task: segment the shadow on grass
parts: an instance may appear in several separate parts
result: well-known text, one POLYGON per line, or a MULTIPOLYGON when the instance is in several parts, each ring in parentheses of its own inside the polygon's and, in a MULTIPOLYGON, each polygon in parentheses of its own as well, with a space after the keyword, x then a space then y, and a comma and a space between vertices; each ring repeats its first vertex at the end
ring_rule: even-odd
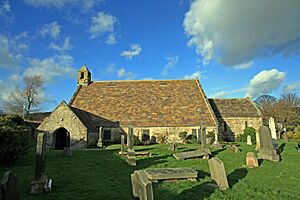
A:
POLYGON ((204 179, 205 177, 209 177, 210 175, 210 174, 204 171, 200 170, 196 170, 198 173, 198 179, 204 179))
POLYGON ((166 155, 164 156, 158 156, 150 157, 142 159, 137 160, 137 168, 140 169, 147 168, 151 166, 152 165, 154 165, 169 162, 165 159, 171 155, 166 155))
POLYGON ((246 168, 240 168, 236 169, 226 177, 228 177, 228 182, 230 187, 232 187, 242 179, 245 178, 248 172, 246 168))
POLYGON ((212 155, 213 157, 217 155, 221 152, 227 149, 225 148, 221 148, 223 149, 219 149, 217 150, 212 152, 212 155))
POLYGON ((282 154, 286 145, 286 143, 282 143, 279 147, 280 154, 281 152, 282 154))

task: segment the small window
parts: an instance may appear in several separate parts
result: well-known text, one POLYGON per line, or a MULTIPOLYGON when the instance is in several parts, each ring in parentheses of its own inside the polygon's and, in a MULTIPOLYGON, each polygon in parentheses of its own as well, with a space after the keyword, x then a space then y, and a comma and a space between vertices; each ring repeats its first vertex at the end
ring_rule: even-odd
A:
POLYGON ((226 133, 227 129, 227 124, 224 120, 224 130, 226 133))
POLYGON ((197 129, 192 129, 192 135, 197 137, 197 129))
POLYGON ((84 79, 84 72, 81 72, 80 77, 80 79, 84 79))
POLYGON ((150 140, 150 130, 148 129, 144 129, 142 132, 142 142, 145 142, 150 140))
POLYGON ((245 121, 245 128, 248 128, 248 123, 249 122, 245 121))
POLYGON ((111 130, 104 130, 103 135, 103 139, 107 141, 107 140, 111 140, 111 130))

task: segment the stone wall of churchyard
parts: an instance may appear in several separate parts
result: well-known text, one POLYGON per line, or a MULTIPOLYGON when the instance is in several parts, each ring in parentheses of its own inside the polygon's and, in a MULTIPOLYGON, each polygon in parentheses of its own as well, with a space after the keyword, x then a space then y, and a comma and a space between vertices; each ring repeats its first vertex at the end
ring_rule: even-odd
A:
MULTIPOLYGON (((148 130, 150 138, 155 137, 157 141, 163 136, 167 137, 166 138, 166 142, 169 143, 178 142, 178 143, 182 142, 180 138, 179 139, 179 134, 182 132, 187 132, 188 134, 192 134, 193 130, 197 130, 201 127, 197 126, 191 126, 189 127, 133 127, 133 131, 135 136, 137 136, 141 141, 142 139, 143 130, 148 130)), ((111 140, 115 142, 120 142, 120 137, 121 133, 127 134, 129 129, 128 127, 122 127, 120 128, 112 128, 111 131, 111 140)), ((206 127, 206 135, 210 132, 217 131, 217 127, 206 127)))
POLYGON ((65 128, 70 134, 70 140, 72 148, 75 149, 85 148, 87 145, 87 129, 78 118, 70 109, 70 108, 65 105, 61 104, 56 110, 52 112, 50 116, 43 121, 43 122, 38 128, 39 131, 44 131, 48 133, 47 136, 47 146, 49 147, 53 147, 55 138, 54 139, 53 134, 57 129, 61 128, 65 128))
POLYGON ((243 134, 243 130, 247 127, 252 127, 256 129, 257 132, 260 126, 262 126, 262 118, 260 117, 249 117, 247 118, 224 118, 225 123, 226 121, 227 126, 227 130, 225 131, 224 123, 223 122, 220 126, 220 132, 232 132, 235 137, 240 134, 243 134))

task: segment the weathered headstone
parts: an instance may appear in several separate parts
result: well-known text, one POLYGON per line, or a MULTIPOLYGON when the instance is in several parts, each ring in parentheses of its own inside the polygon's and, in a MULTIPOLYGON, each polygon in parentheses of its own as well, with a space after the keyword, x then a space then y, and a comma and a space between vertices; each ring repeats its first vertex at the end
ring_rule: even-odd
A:
POLYGON ((247 143, 245 144, 249 145, 252 145, 251 136, 249 134, 247 137, 247 143))
POLYGON ((271 132, 272 142, 273 145, 275 149, 278 149, 277 136, 276 131, 275 122, 273 117, 270 117, 269 120, 269 127, 271 132))
POLYGON ((134 141, 133 136, 134 138, 133 133, 133 128, 131 125, 128 129, 127 140, 127 146, 129 149, 133 149, 133 148, 134 144, 133 146, 134 141))
POLYGON ((171 151, 176 151, 177 149, 177 145, 175 143, 171 143, 173 144, 170 144, 169 149, 171 151))
POLYGON ((208 161, 210 172, 212 179, 216 182, 219 187, 220 190, 225 190, 229 188, 228 182, 225 169, 224 166, 224 164, 219 158, 215 157, 208 160, 208 161))
POLYGON ((258 160, 256 156, 253 152, 248 152, 246 156, 246 163, 247 167, 259 167, 258 162, 258 160))
POLYGON ((258 156, 259 159, 271 160, 272 161, 278 162, 280 159, 278 154, 272 143, 271 132, 268 126, 261 126, 259 129, 260 147, 258 150, 259 151, 258 156))
POLYGON ((10 171, 6 171, 4 175, 2 180, 0 184, 0 199, 3 200, 19 200, 20 198, 19 192, 17 184, 17 180, 13 173, 10 171))
POLYGON ((125 150, 125 136, 123 135, 121 135, 121 146, 119 154, 124 154, 125 150))
POLYGON ((137 197, 141 200, 154 200, 153 190, 152 186, 152 182, 147 178, 146 173, 142 170, 138 170, 131 174, 131 180, 133 196, 136 197, 137 197))
POLYGON ((204 156, 210 157, 208 156, 212 154, 211 153, 209 149, 207 148, 205 149, 200 149, 193 151, 181 152, 173 154, 174 157, 178 160, 193 159, 191 158, 206 157, 204 156))
POLYGON ((157 169, 148 169, 144 170, 146 174, 148 179, 153 182, 156 182, 162 180, 172 180, 187 179, 192 181, 196 181, 197 175, 198 177, 198 172, 195 170, 188 168, 159 168, 157 169))
POLYGON ((71 157, 72 155, 72 151, 71 147, 64 147, 63 153, 65 157, 71 157))
POLYGON ((284 133, 282 136, 283 139, 286 144, 288 141, 288 137, 287 133, 284 133))
POLYGON ((218 135, 219 137, 218 132, 215 132, 214 135, 215 136, 214 139, 215 137, 213 144, 214 147, 220 149, 222 149, 222 147, 219 142, 218 135))
POLYGON ((103 146, 103 128, 101 127, 99 127, 99 132, 97 146, 102 148, 103 146))
POLYGON ((30 194, 37 194, 45 192, 47 192, 51 189, 51 185, 48 184, 52 182, 51 178, 50 181, 45 173, 45 163, 46 145, 47 135, 44 133, 39 133, 37 136, 36 154, 36 158, 35 175, 34 179, 31 183, 30 192, 30 194))
POLYGON ((128 164, 132 166, 136 166, 136 162, 135 151, 132 149, 128 149, 127 152, 127 160, 126 160, 128 164))
POLYGON ((231 152, 238 153, 240 152, 239 146, 238 148, 236 145, 230 144, 232 145, 227 145, 227 150, 231 152))

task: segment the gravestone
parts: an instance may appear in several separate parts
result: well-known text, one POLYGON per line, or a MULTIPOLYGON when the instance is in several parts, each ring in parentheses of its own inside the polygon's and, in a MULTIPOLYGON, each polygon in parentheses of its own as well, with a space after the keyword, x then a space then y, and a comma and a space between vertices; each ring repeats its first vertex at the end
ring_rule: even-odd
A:
POLYGON ((146 174, 148 179, 153 182, 164 181, 168 180, 172 180, 187 179, 191 181, 196 181, 196 180, 198 176, 198 172, 192 169, 188 168, 159 168, 157 169, 148 169, 144 170, 146 174))
POLYGON ((129 149, 133 149, 133 145, 134 141, 133 136, 134 138, 133 133, 133 128, 131 125, 128 129, 127 140, 127 146, 129 149))
POLYGON ((240 151, 239 147, 235 146, 237 145, 230 144, 232 145, 227 145, 227 150, 230 152, 239 153, 240 151))
POLYGON ((176 151, 177 149, 177 145, 175 143, 171 143, 173 144, 170 144, 169 149, 171 151, 176 151))
POLYGON ((288 141, 288 137, 287 133, 284 133, 282 136, 283 139, 286 144, 288 141))
POLYGON ((46 145, 47 135, 44 133, 39 133, 37 136, 36 155, 35 175, 34 179, 31 183, 30 190, 30 194, 41 194, 39 193, 47 192, 51 190, 51 185, 52 181, 50 178, 50 181, 45 173, 45 163, 46 145))
POLYGON ((152 182, 147 178, 146 173, 142 170, 138 170, 131 174, 131 180, 133 196, 140 199, 141 200, 154 200, 153 190, 152 186, 152 182))
POLYGON ((135 151, 132 149, 128 149, 127 152, 127 161, 126 159, 127 163, 131 166, 136 166, 136 162, 135 151))
POLYGON ((99 132, 97 146, 101 148, 103 147, 103 128, 101 127, 99 127, 99 132))
POLYGON ((258 158, 261 159, 268 160, 276 162, 278 162, 280 159, 278 154, 272 143, 271 132, 268 126, 261 126, 259 129, 260 147, 258 150, 258 158))
POLYGON ((252 145, 251 136, 249 134, 247 137, 247 143, 245 144, 249 145, 252 145))
POLYGON ((278 149, 279 147, 278 148, 277 137, 275 125, 275 122, 273 117, 270 117, 269 120, 269 127, 271 132, 272 142, 273 145, 275 149, 278 149))
POLYGON ((18 200, 20 199, 19 190, 18 190, 16 177, 14 175, 11 171, 6 171, 4 175, 2 180, 0 184, 0 199, 3 200, 18 200))
POLYGON ((248 152, 246 156, 246 163, 247 167, 251 167, 251 168, 255 167, 259 167, 258 162, 258 160, 256 156, 253 152, 248 152))
POLYGON ((174 157, 178 160, 182 160, 195 158, 204 157, 204 159, 205 159, 211 155, 211 153, 209 149, 207 148, 205 149, 200 149, 193 151, 181 152, 173 154, 174 157))
POLYGON ((64 147, 63 154, 65 157, 71 157, 72 155, 72 151, 71 147, 64 147))
POLYGON ((201 148, 203 149, 207 148, 206 143, 206 131, 204 126, 202 124, 200 128, 201 143, 201 148))
POLYGON ((119 154, 121 154, 121 155, 125 153, 125 136, 123 135, 121 135, 121 146, 119 154))
POLYGON ((217 184, 218 185, 220 190, 225 190, 229 188, 228 182, 225 169, 224 166, 224 164, 219 158, 215 157, 208 160, 208 161, 211 177, 217 184))

